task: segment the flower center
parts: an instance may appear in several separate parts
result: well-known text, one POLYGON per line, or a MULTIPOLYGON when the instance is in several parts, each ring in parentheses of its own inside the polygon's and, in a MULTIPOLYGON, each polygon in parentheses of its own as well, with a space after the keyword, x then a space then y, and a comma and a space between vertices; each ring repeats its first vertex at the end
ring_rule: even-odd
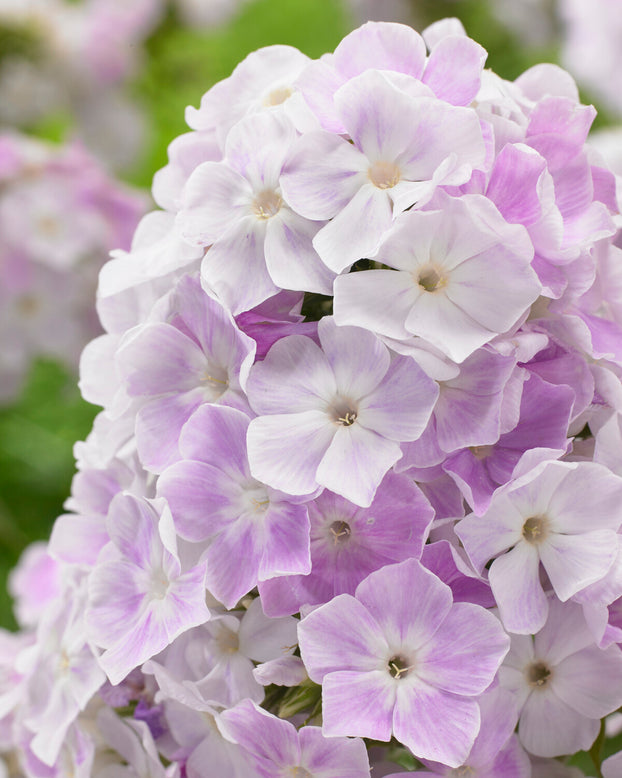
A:
POLYGON ((401 171, 394 163, 380 160, 373 163, 368 170, 368 176, 371 182, 378 188, 383 190, 393 188, 401 179, 401 171))
POLYGON ((330 408, 329 412, 334 423, 346 427, 353 425, 357 419, 358 413, 355 404, 348 399, 341 398, 337 398, 330 408))
POLYGON ((170 582, 163 569, 159 568, 153 570, 150 579, 149 593, 152 599, 156 599, 161 600, 165 598, 169 589, 170 582))
POLYGON ((475 775, 475 769, 467 765, 463 765, 458 767, 451 770, 447 775, 452 776, 455 778, 464 778, 467 776, 475 775))
POLYGON ((293 766, 290 771, 293 778, 313 778, 313 775, 305 768, 301 766, 293 766))
POLYGON ((234 654, 238 652, 239 648, 239 639, 237 633, 227 628, 222 628, 215 638, 216 643, 220 651, 225 654, 234 654))
POLYGON ((413 668, 413 665, 409 663, 409 661, 400 654, 396 654, 389 659, 387 663, 387 667, 391 676, 396 679, 400 680, 404 679, 413 668))
POLYGON ((522 537, 529 543, 535 545, 545 540, 548 535, 548 521, 546 517, 537 516, 526 519, 522 529, 522 537))
POLYGON ((434 292, 446 286, 447 282, 446 276, 436 267, 432 265, 428 265, 420 270, 417 279, 418 284, 425 292, 434 292))
POLYGON ((219 398, 229 387, 228 377, 226 372, 220 368, 208 365, 199 380, 204 387, 209 397, 209 399, 213 401, 219 398))
POLYGON ((469 447, 469 449, 476 459, 481 460, 485 459, 493 453, 494 447, 491 445, 483 445, 479 446, 475 446, 469 447))
POLYGON ((281 209, 283 202, 279 194, 273 190, 265 190, 258 193, 253 202, 252 208, 255 216, 260 220, 268 220, 277 214, 281 209))
POLYGON ((270 505, 270 501, 268 495, 264 486, 257 481, 251 480, 243 486, 243 491, 241 513, 249 513, 253 515, 257 515, 265 513, 270 505))
POLYGON ((293 94, 293 90, 289 87, 278 87, 274 89, 264 98, 263 103, 266 107, 279 105, 284 102, 293 94))
POLYGON ((329 533, 331 534, 335 546, 346 544, 351 536, 351 529, 348 523, 342 520, 343 521, 336 520, 329 526, 329 533))
POLYGON ((547 665, 541 661, 537 661, 530 665, 529 666, 526 671, 526 675, 529 686, 536 688, 542 688, 547 684, 551 676, 551 671, 547 665))
POLYGON ((40 301, 36 296, 29 294, 24 294, 17 300, 17 309, 19 313, 25 317, 34 316, 39 310, 41 306, 40 301))

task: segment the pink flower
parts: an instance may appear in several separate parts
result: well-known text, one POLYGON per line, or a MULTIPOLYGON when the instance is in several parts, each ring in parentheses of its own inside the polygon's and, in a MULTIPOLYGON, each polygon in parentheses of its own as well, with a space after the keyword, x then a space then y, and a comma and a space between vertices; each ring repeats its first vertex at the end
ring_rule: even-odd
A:
POLYGON ((323 731, 326 736, 361 736, 388 742, 392 734, 419 758, 428 758, 456 768, 465 762, 480 727, 480 717, 476 699, 491 683, 509 645, 509 639, 494 616, 478 606, 465 603, 453 603, 450 589, 418 562, 413 559, 387 566, 368 576, 357 588, 354 596, 342 593, 301 620, 299 628, 301 655, 311 679, 323 685, 323 731))

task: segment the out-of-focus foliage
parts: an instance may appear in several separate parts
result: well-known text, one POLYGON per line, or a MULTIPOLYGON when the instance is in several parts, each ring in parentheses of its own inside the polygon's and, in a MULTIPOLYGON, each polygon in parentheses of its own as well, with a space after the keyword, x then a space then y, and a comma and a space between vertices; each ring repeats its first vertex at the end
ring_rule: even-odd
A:
POLYGON ((31 541, 48 536, 52 522, 62 510, 62 504, 67 497, 74 466, 72 451, 74 442, 87 434, 97 409, 82 401, 73 376, 68 375, 56 362, 40 361, 34 364, 20 401, 7 408, 0 409, 0 568, 3 580, 0 589, 0 625, 15 627, 5 580, 8 572, 14 565, 22 549, 31 541))

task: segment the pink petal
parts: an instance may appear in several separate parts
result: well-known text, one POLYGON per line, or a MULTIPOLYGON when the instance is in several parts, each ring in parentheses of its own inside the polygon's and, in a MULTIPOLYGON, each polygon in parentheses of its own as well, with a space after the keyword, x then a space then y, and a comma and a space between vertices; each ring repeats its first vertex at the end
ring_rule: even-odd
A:
MULTIPOLYGON (((323 683, 326 675, 342 670, 352 670, 361 673, 369 673, 384 665, 389 647, 379 625, 363 604, 350 595, 342 594, 334 598, 328 603, 311 612, 298 624, 298 635, 301 655, 311 679, 318 683, 323 683)), ((383 669, 382 674, 390 678, 388 672, 383 669)))
POLYGON ((465 763, 480 726, 480 718, 479 709, 475 701, 448 694, 421 681, 414 686, 407 684, 397 686, 397 700, 393 717, 393 729, 395 737, 412 751, 415 756, 440 762, 451 767, 457 767, 465 763))
POLYGON ((393 272, 385 270, 370 270, 365 272, 353 273, 337 276, 334 283, 334 301, 333 305, 335 321, 340 325, 354 325, 396 339, 407 339, 410 335, 403 325, 417 296, 411 273, 404 272, 393 272))
POLYGON ((279 291, 269 275, 265 262, 264 250, 265 224, 259 221, 253 216, 248 216, 235 223, 230 230, 208 250, 202 262, 201 271, 202 280, 208 290, 212 290, 233 315, 249 310, 279 291))
POLYGON ((488 688, 509 648, 510 642, 509 637, 502 628, 497 618, 479 606, 468 603, 455 603, 428 643, 422 648, 417 657, 417 675, 432 685, 448 692, 469 696, 479 695, 488 688), (460 640, 456 641, 456 635, 460 635, 460 640))
POLYGON ((243 217, 249 212, 252 199, 252 191, 250 185, 240 174, 224 163, 216 162, 204 162, 195 169, 185 186, 182 203, 177 219, 183 237, 190 242, 199 245, 210 245, 220 238, 243 217))
POLYGON ((313 245, 324 263, 334 272, 339 273, 358 259, 371 256, 375 254, 385 233, 391 226, 393 220, 391 203, 386 191, 377 188, 370 183, 365 183, 358 190, 347 205, 324 227, 318 232, 313 241, 313 245))
POLYGON ((320 259, 312 244, 313 239, 324 223, 305 219, 287 208, 282 208, 278 215, 268 222, 266 231, 265 250, 266 263, 270 276, 275 284, 283 289, 302 290, 332 296, 332 286, 335 275, 320 259))
POLYGON ((544 626, 548 613, 548 602, 539 577, 540 561, 537 549, 533 545, 521 540, 511 551, 495 559, 489 571, 489 579, 492 590, 499 607, 500 616, 504 626, 508 632, 522 634, 534 634, 544 626))
POLYGON ((452 605, 451 590, 432 573, 415 560, 411 559, 400 563, 386 566, 372 573, 357 587, 355 597, 363 604, 379 625, 389 644, 397 650, 401 646, 416 649, 424 645, 431 639, 449 613, 452 605))
POLYGON ((595 530, 576 535, 565 535, 553 532, 539 547, 540 558, 555 591, 560 600, 565 601, 582 589, 604 577, 617 556, 617 537, 615 532, 608 530, 595 530))
POLYGON ((322 699, 323 703, 323 717, 322 732, 326 737, 347 736, 367 737, 387 742, 391 739, 393 709, 395 701, 394 681, 386 670, 372 670, 367 672, 353 671, 332 672, 323 681, 322 699))
POLYGON ((329 403, 337 392, 337 387, 334 375, 327 358, 320 348, 308 336, 292 335, 276 341, 263 361, 254 365, 251 371, 247 385, 250 405, 257 414, 301 413, 306 411, 319 410, 329 403))
POLYGON ((622 705, 622 653, 619 646, 615 645, 603 650, 593 645, 569 656, 554 668, 551 678, 551 688, 563 702, 583 715, 593 719, 600 719, 614 711, 622 705))
POLYGON ((253 476, 264 483, 287 494, 294 495, 304 495, 312 493, 318 487, 317 471, 335 435, 335 426, 322 411, 309 410, 303 413, 263 416, 253 420, 249 425, 247 441, 250 470, 253 476))
MULTIPOLYGON (((316 482, 360 506, 367 507, 371 504, 378 486, 389 469, 401 456, 401 450, 398 443, 387 439, 355 422, 349 427, 332 425, 332 438, 322 457, 316 472, 316 482)), ((291 491, 291 487, 284 486, 284 490, 291 491)))
POLYGON ((456 35, 450 35, 438 41, 430 53, 422 81, 432 88, 437 97, 454 105, 468 106, 474 98, 479 89, 482 69, 487 56, 485 49, 469 38, 456 35))
POLYGON ((522 711, 519 723, 519 738, 526 749, 535 756, 554 757, 589 749, 596 737, 601 723, 597 720, 585 717, 566 705, 547 685, 547 691, 536 689, 532 692, 522 711))

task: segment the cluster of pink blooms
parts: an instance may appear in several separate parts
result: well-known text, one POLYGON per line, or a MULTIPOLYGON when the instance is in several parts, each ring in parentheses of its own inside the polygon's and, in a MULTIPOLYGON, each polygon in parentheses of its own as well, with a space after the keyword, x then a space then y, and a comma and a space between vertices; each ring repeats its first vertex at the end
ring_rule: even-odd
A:
POLYGON ((80 353, 86 343, 102 332, 94 308, 98 272, 114 246, 130 246, 134 230, 147 208, 147 198, 111 179, 98 162, 76 144, 58 148, 15 134, 3 133, 0 139, 0 403, 13 399, 35 357, 44 356, 58 360, 77 372, 80 353))
MULTIPOLYGON (((365 778, 405 774, 521 778, 576 776, 559 758, 591 747, 605 718, 622 704, 622 250, 615 243, 620 225, 615 177, 585 140, 596 111, 580 104, 572 77, 554 65, 537 66, 510 83, 483 68, 487 53, 454 20, 444 20, 420 34, 400 24, 369 23, 349 34, 332 53, 314 61, 286 45, 255 51, 186 114, 191 131, 170 144, 169 163, 154 179, 153 195, 161 209, 142 219, 129 252, 117 251, 99 274, 98 311, 106 333, 87 346, 80 365, 84 398, 103 407, 87 440, 76 447, 78 467, 66 513, 56 520, 49 546, 30 549, 10 581, 22 632, 1 636, 0 745, 16 772, 32 778, 178 778, 365 778)), ((604 778, 621 775, 622 753, 602 763, 604 778)))

